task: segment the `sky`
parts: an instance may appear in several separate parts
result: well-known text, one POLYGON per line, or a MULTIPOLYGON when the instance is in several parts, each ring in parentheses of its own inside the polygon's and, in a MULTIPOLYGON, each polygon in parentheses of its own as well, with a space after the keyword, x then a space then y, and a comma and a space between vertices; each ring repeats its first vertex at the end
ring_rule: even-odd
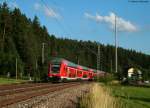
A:
POLYGON ((107 44, 114 45, 115 41, 114 40, 115 35, 114 31, 115 25, 115 16, 116 18, 117 31, 118 45, 121 47, 128 49, 133 49, 150 55, 150 14, 148 14, 150 10, 150 0, 0 0, 0 3, 6 1, 12 10, 15 6, 20 9, 22 13, 26 14, 27 17, 33 19, 35 15, 38 16, 41 25, 45 25, 47 27, 49 34, 53 34, 57 37, 73 39, 80 40, 87 40, 96 41, 101 43, 107 45, 107 44))

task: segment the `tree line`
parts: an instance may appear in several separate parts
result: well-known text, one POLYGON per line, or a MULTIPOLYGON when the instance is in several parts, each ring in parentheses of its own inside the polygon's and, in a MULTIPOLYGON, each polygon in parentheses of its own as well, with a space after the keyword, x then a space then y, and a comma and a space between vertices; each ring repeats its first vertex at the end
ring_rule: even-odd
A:
MULTIPOLYGON (((20 9, 16 8, 11 10, 6 3, 2 3, 4 4, 0 4, 0 75, 5 77, 9 71, 11 77, 15 77, 16 65, 16 58, 18 66, 17 68, 18 72, 18 76, 22 75, 27 77, 29 74, 35 78, 44 78, 47 74, 48 63, 52 57, 59 57, 64 58, 78 64, 89 67, 95 69, 97 68, 97 55, 98 45, 100 45, 100 65, 99 69, 110 73, 114 73, 115 69, 115 47, 111 45, 106 45, 99 43, 95 41, 89 41, 75 40, 64 38, 56 38, 54 34, 49 34, 46 27, 41 25, 37 16, 35 16, 33 20, 27 18, 25 14, 21 13, 20 9), (44 63, 42 63, 42 46, 44 42, 44 63)), ((143 73, 144 79, 150 79, 150 55, 147 55, 140 52, 136 52, 135 50, 124 49, 120 47, 118 49, 118 76, 122 77, 127 74, 127 69, 130 67, 135 67, 141 69, 143 73)))

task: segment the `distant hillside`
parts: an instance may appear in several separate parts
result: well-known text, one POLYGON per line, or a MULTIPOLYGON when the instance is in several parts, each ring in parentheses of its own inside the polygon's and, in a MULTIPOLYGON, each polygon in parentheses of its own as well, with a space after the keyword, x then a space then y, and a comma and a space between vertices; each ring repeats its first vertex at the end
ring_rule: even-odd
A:
MULTIPOLYGON (((96 54, 92 53, 91 50, 96 53, 97 53, 97 48, 98 44, 97 42, 85 41, 80 41, 68 39, 57 38, 53 35, 48 34, 47 30, 45 26, 41 26, 39 21, 36 15, 33 21, 20 12, 20 10, 16 8, 14 10, 10 10, 7 5, 6 3, 5 3, 0 6, 0 75, 6 75, 8 71, 9 72, 11 73, 11 76, 15 76, 15 67, 16 57, 18 61, 18 76, 21 72, 26 77, 29 73, 33 76, 40 77, 44 76, 47 72, 48 62, 52 56, 55 56, 65 58, 73 62, 92 68, 96 68, 96 57, 97 59, 96 54), (45 43, 45 51, 44 49, 45 57, 45 62, 43 65, 41 60, 42 58, 42 43, 45 43)), ((140 53, 133 50, 127 50, 119 47, 118 52, 118 67, 119 75, 121 76, 126 73, 126 69, 133 66, 137 67, 143 71, 144 73, 145 78, 150 78, 150 56, 145 54, 140 53)), ((107 72, 114 72, 115 68, 114 63, 115 65, 115 50, 113 46, 109 45, 106 46, 100 43, 101 47, 101 62, 100 69, 107 72)))

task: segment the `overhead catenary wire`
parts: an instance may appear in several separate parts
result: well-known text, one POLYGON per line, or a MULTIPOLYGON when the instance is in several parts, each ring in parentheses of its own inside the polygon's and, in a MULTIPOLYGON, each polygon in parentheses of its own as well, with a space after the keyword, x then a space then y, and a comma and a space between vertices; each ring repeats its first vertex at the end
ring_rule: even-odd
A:
MULTIPOLYGON (((58 18, 56 16, 54 19, 56 22, 61 28, 64 33, 67 33, 67 35, 70 35, 65 28, 60 22, 58 18)), ((41 0, 42 4, 44 5, 47 10, 48 8, 48 11, 52 11, 51 10, 44 0, 41 0)), ((51 1, 52 0, 50 0, 50 1, 51 1)))
MULTIPOLYGON (((70 31, 72 31, 68 29, 71 27, 69 27, 68 26, 66 31, 66 28, 63 26, 59 20, 60 19, 54 18, 57 24, 60 25, 61 28, 64 33, 66 33, 71 36, 71 33, 67 31, 68 30, 70 31)), ((100 54, 94 51, 89 48, 81 42, 81 44, 79 45, 81 45, 85 48, 89 50, 89 51, 95 55, 96 55, 97 59, 99 58, 100 59, 100 57, 98 57, 100 54)), ((43 0, 41 0, 41 1, 46 8, 50 11, 51 11, 49 7, 45 1, 43 0)), ((57 3, 52 0, 49 0, 55 5, 57 5, 57 3)), ((98 44, 98 47, 100 46, 100 44, 98 44)), ((100 52, 100 50, 99 48, 98 48, 99 50, 98 52, 100 52)), ((101 62, 100 60, 98 61, 101 62)), ((67 26, 67 25, 66 24, 66 26, 67 26)), ((100 65, 100 64, 99 63, 99 65, 100 65)))

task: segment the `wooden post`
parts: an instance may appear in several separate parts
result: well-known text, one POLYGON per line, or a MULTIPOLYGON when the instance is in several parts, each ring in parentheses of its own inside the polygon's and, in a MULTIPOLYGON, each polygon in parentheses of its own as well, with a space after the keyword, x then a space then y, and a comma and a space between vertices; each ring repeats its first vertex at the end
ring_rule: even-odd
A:
POLYGON ((16 57, 16 81, 17 79, 17 74, 18 74, 17 70, 18 66, 17 59, 16 57))

